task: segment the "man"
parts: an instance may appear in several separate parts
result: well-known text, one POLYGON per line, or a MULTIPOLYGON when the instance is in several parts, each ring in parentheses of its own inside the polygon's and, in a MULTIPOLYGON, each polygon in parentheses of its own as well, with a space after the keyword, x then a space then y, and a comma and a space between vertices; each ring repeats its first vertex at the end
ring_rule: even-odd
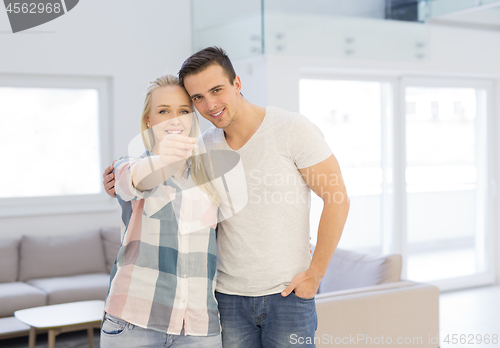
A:
MULTIPOLYGON (((293 347, 291 335, 303 342, 313 342, 317 324, 314 297, 341 236, 349 208, 349 201, 338 163, 324 140, 321 131, 303 116, 272 107, 262 108, 244 99, 241 93, 242 84, 225 52, 213 46, 195 53, 185 61, 179 72, 179 77, 199 113, 216 126, 203 134, 207 150, 233 150, 239 154, 244 168, 248 192, 248 201, 245 207, 235 215, 219 223, 218 236, 218 278, 216 291, 222 327, 223 343, 224 348, 243 347, 293 347), (312 260, 309 254, 309 217, 310 189, 325 201, 318 231, 317 243, 312 260)), ((113 196, 113 183, 106 170, 104 183, 107 191, 113 196)), ((305 346, 315 347, 312 343, 305 346)))

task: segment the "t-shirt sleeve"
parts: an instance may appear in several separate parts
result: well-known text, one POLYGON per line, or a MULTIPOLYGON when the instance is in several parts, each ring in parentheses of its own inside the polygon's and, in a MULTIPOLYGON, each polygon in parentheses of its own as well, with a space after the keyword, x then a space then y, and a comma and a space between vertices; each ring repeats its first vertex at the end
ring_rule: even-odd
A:
POLYGON ((290 157, 299 169, 310 167, 323 161, 332 155, 332 151, 326 142, 323 134, 319 128, 303 115, 297 115, 292 122, 288 139, 288 149, 290 157))
POLYGON ((152 195, 156 191, 158 187, 156 187, 150 190, 142 191, 135 188, 132 183, 132 173, 135 165, 144 158, 121 157, 114 165, 115 187, 115 192, 118 197, 122 200, 126 202, 128 201, 144 199, 152 195))

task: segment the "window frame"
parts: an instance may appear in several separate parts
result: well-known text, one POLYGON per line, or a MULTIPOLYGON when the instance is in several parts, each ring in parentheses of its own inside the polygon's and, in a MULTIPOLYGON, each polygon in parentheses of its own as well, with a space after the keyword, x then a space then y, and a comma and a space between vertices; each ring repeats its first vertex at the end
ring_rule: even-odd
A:
MULTIPOLYGON (((25 88, 35 88, 84 89, 94 89, 98 91, 99 105, 99 140, 100 172, 112 162, 112 146, 113 142, 111 130, 111 85, 112 81, 110 77, 35 75, 7 74, 0 74, 0 87, 25 88)), ((0 198, 0 218, 64 214, 96 212, 113 211, 117 210, 116 202, 106 194, 102 185, 99 193, 94 194, 54 196, 30 197, 20 197, 0 198)))

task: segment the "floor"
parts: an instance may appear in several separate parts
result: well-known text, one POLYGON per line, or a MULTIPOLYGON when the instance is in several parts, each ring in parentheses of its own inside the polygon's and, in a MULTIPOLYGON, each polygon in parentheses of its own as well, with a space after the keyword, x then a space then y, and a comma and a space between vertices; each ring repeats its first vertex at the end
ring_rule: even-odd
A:
MULTIPOLYGON (((61 334, 56 337, 56 348, 88 348, 87 331, 70 332, 61 334)), ((28 348, 28 337, 20 337, 16 338, 4 340, 0 340, 0 347, 5 348, 28 348)), ((38 334, 37 337, 36 348, 48 348, 47 334, 38 334)), ((99 330, 94 328, 94 347, 99 348, 99 330)))
POLYGON ((444 293, 440 295, 440 337, 441 347, 451 347, 455 348, 474 347, 480 347, 493 348, 500 347, 500 285, 495 286, 491 286, 444 293), (454 333, 458 341, 455 345, 452 340, 454 333), (444 342, 448 335, 449 343, 444 342), (495 344, 493 334, 497 339, 495 344), (484 343, 489 338, 490 343, 484 343), (459 342, 462 334, 462 343, 459 342))
MULTIPOLYGON (((440 347, 467 348, 475 347, 494 348, 500 347, 500 285, 442 293, 440 299, 440 347), (454 344, 452 340, 455 336, 458 342, 454 344), (444 342, 448 336, 449 343, 444 342), (493 340, 496 334, 497 341, 493 340), (461 338, 463 343, 459 343, 461 338), (489 339, 489 343, 484 342, 489 339)), ((88 348, 86 330, 81 332, 67 333, 59 335, 56 340, 56 348, 88 348)), ((0 346, 6 348, 24 348, 28 346, 28 337, 18 338, 0 341, 0 346)), ((48 348, 47 336, 41 333, 37 338, 37 348, 48 348)), ((94 336, 94 347, 99 348, 99 333, 96 328, 94 336)))

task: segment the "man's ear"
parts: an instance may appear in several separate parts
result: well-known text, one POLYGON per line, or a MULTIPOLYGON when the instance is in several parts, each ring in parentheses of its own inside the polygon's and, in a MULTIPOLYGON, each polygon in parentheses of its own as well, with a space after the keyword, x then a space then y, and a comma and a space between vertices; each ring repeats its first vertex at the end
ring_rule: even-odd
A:
POLYGON ((233 82, 233 84, 236 88, 237 93, 239 94, 241 92, 242 84, 241 86, 241 81, 239 76, 235 76, 235 78, 233 82))

